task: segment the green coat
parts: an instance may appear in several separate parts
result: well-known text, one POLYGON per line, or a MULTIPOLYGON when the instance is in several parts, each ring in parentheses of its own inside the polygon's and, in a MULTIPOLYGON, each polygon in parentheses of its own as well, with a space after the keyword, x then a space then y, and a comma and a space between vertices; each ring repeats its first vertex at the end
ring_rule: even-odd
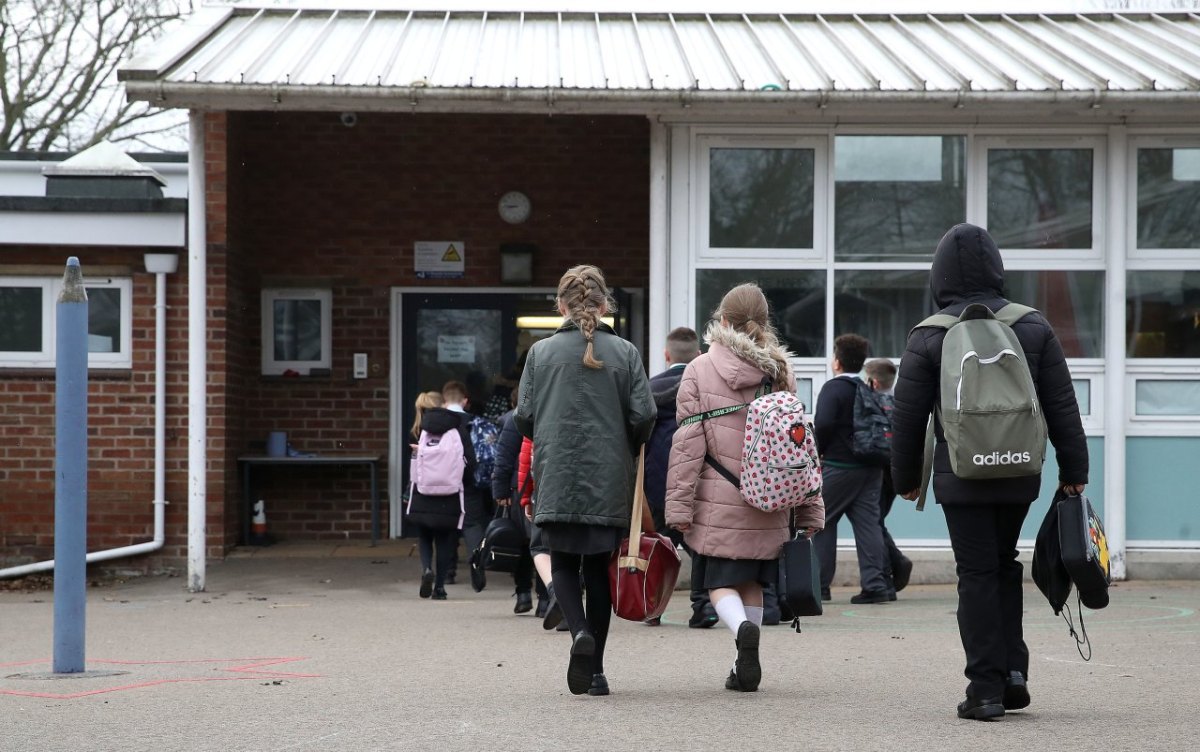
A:
POLYGON ((582 364, 586 341, 576 326, 568 321, 550 338, 535 343, 530 349, 520 383, 515 422, 521 433, 533 439, 533 472, 536 484, 535 523, 564 522, 619 527, 628 526, 634 487, 635 453, 653 431, 657 411, 638 349, 603 324, 596 329, 593 355, 605 365, 597 370, 582 364))

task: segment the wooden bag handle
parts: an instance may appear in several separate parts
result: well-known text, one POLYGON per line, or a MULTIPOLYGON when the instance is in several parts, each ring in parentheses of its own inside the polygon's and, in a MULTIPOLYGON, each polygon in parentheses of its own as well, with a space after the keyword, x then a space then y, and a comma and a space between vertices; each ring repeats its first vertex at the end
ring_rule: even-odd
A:
POLYGON ((627 555, 618 558, 618 566, 632 570, 646 571, 649 561, 640 557, 640 543, 643 527, 643 517, 648 508, 644 487, 644 475, 645 445, 643 444, 640 450, 637 467, 633 507, 631 511, 631 520, 627 555))

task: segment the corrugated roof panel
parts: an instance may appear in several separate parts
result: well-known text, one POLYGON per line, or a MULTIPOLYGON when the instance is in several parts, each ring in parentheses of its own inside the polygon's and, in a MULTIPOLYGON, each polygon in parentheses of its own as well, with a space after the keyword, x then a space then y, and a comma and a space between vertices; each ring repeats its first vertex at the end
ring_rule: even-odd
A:
POLYGON ((1200 90, 1200 18, 1192 14, 928 15, 770 14, 671 14, 515 12, 297 9, 240 6, 209 18, 205 32, 176 38, 175 47, 139 58, 121 70, 133 88, 152 82, 223 85, 431 87, 446 92, 461 88, 747 92, 762 90, 884 92, 1039 92, 1112 90, 1140 92, 1200 90))
POLYGON ((430 86, 443 87, 467 87, 471 86, 480 44, 481 28, 483 21, 483 13, 478 14, 462 14, 450 16, 439 45, 439 51, 435 62, 431 62, 430 86))
POLYGON ((686 90, 695 88, 696 75, 690 61, 681 54, 680 41, 667 16, 661 15, 638 15, 636 25, 640 31, 639 36, 655 88, 662 89, 686 90))

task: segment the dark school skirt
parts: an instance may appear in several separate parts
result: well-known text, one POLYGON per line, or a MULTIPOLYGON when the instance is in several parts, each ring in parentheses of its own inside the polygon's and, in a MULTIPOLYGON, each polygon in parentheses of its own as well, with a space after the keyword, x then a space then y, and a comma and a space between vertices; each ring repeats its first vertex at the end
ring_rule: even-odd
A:
POLYGON ((730 588, 748 582, 756 582, 764 586, 775 585, 778 574, 778 560, 732 559, 701 555, 695 555, 693 561, 693 586, 703 589, 730 588))
POLYGON ((627 535, 627 529, 615 527, 578 523, 548 522, 541 525, 541 543, 550 551, 556 551, 581 555, 607 554, 617 549, 627 535))

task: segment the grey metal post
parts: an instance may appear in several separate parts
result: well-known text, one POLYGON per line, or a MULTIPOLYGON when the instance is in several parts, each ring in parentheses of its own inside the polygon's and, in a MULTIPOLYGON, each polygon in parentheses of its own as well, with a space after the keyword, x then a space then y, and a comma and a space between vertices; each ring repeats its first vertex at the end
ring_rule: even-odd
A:
POLYGON ((85 671, 85 644, 87 516, 87 459, 88 301, 78 257, 69 257, 56 309, 55 520, 53 667, 54 673, 78 673, 85 671))

